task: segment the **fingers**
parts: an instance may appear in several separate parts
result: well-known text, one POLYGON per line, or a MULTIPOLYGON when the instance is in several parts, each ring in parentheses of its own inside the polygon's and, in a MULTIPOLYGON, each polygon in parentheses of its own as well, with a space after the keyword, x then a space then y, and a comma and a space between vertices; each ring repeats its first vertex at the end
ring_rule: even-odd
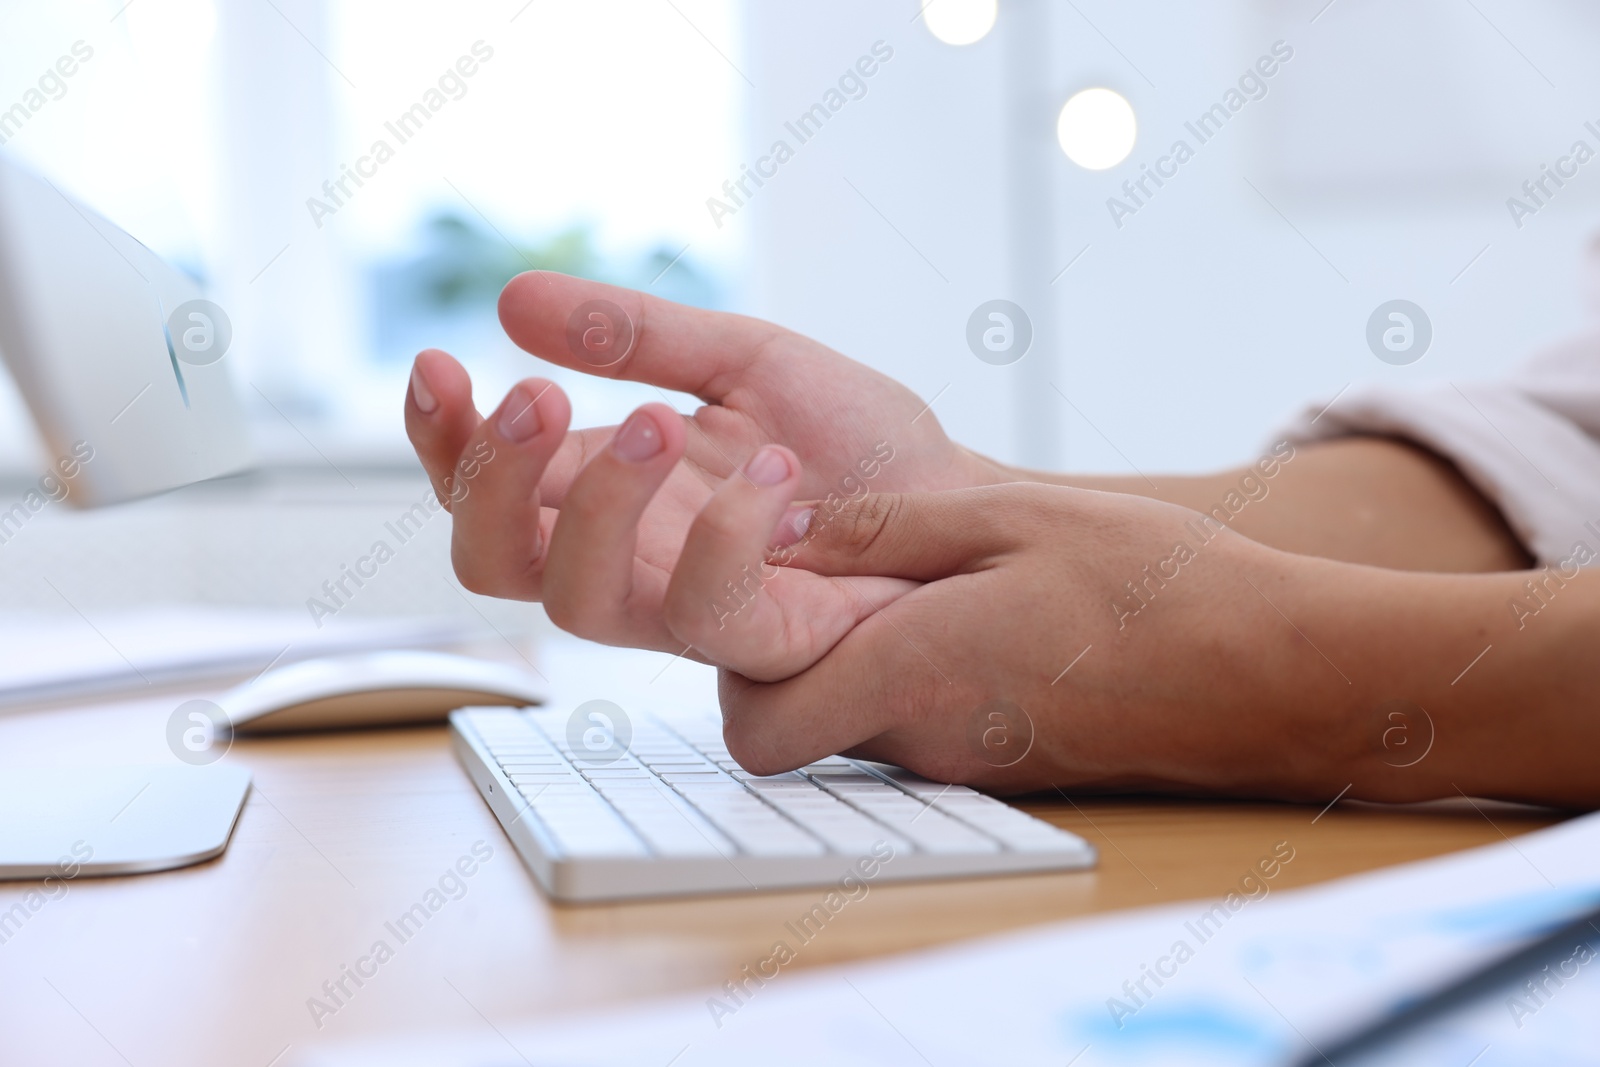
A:
POLYGON ((452 509, 451 495, 456 476, 455 469, 474 433, 483 421, 473 406, 470 378, 458 362, 442 351, 431 349, 419 354, 414 362, 404 409, 407 433, 432 483, 436 496, 447 510, 452 509))
POLYGON ((793 564, 824 575, 884 575, 926 582, 982 567, 985 561, 1014 547, 1027 530, 1046 518, 1040 509, 1029 506, 1028 491, 1010 486, 927 493, 871 494, 834 508, 812 504, 805 534, 793 551, 793 564))
MULTIPOLYGON (((841 752, 857 750, 897 726, 905 717, 905 708, 939 700, 946 685, 906 641, 895 625, 879 614, 853 629, 820 663, 788 679, 767 685, 725 669, 719 676, 719 698, 724 720, 724 740, 736 760, 748 771, 762 775, 782 773, 841 752)), ((903 616, 906 609, 897 606, 890 611, 903 616)))
POLYGON ((573 481, 563 500, 560 519, 552 533, 544 568, 543 597, 549 617, 564 630, 596 641, 650 648, 671 648, 672 640, 660 618, 659 605, 666 588, 670 558, 655 567, 635 560, 640 522, 651 499, 666 480, 683 453, 686 433, 682 418, 665 404, 649 404, 635 411, 573 481))
POLYGON ((539 486, 549 463, 565 440, 571 405, 562 391, 546 380, 529 378, 513 387, 493 413, 476 428, 460 458, 451 488, 453 513, 452 558, 457 575, 465 587, 477 593, 515 599, 538 599, 546 536, 554 515, 542 515, 539 486))
MULTIPOLYGON (((852 629, 820 663, 790 678, 767 685, 726 670, 718 676, 725 744, 745 770, 762 775, 780 774, 834 754, 894 763, 943 782, 976 782, 992 774, 994 767, 974 751, 967 733, 971 725, 968 711, 984 703, 982 680, 940 669, 936 662, 952 668, 948 647, 942 647, 941 634, 948 638, 951 625, 949 591, 923 585, 852 629)), ((964 575, 951 581, 972 584, 982 579, 964 575)))
POLYGON ((773 546, 790 543, 800 537, 788 505, 803 476, 799 461, 789 449, 770 444, 758 450, 744 466, 721 485, 695 518, 671 576, 663 611, 670 632, 711 661, 759 681, 781 680, 809 667, 882 602, 890 600, 916 585, 894 579, 862 578, 857 584, 767 562, 773 546))
POLYGON ((749 318, 687 307, 634 291, 545 271, 532 271, 515 277, 503 290, 499 303, 500 320, 509 337, 522 348, 550 362, 600 376, 642 381, 712 400, 720 400, 735 384, 766 341, 784 333, 779 327, 749 318))

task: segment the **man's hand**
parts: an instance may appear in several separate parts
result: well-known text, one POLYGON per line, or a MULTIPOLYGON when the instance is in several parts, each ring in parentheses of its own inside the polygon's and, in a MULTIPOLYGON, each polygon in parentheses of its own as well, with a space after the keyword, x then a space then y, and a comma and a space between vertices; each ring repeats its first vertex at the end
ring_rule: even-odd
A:
MULTIPOLYGON (((1293 602, 1280 588, 1302 558, 1273 551, 1227 530, 1203 527, 1196 512, 1145 498, 1032 483, 947 492, 875 495, 814 520, 810 536, 794 551, 794 567, 858 582, 872 574, 919 583, 855 626, 810 668, 775 683, 758 683, 741 672, 723 671, 720 689, 727 744, 741 764, 758 773, 778 773, 837 752, 904 765, 932 778, 1013 792, 1061 787, 1082 790, 1285 793, 1317 798, 1336 774, 1332 758, 1320 772, 1283 754, 1320 743, 1336 754, 1348 743, 1337 720, 1322 721, 1309 705, 1285 701, 1280 716, 1256 718, 1242 712, 1281 688, 1287 668, 1343 689, 1343 681, 1265 599, 1293 602)), ((679 571, 686 575, 708 565, 690 542, 679 571)), ((779 602, 800 583, 774 583, 763 596, 779 602)))
MULTIPOLYGON (((802 336, 758 320, 683 307, 639 293, 542 271, 514 278, 500 297, 500 316, 507 333, 521 348, 561 366, 693 394, 706 404, 686 419, 664 404, 646 404, 619 427, 568 431, 570 404, 558 388, 536 377, 518 384, 486 420, 475 410, 465 369, 445 353, 430 350, 418 356, 405 409, 407 431, 442 501, 449 501, 458 463, 492 448, 495 459, 480 465, 467 493, 454 502, 453 562, 460 580, 473 592, 542 602, 560 627, 601 642, 676 652, 696 644, 702 619, 718 617, 714 607, 701 602, 679 637, 665 617, 669 580, 697 515, 704 538, 715 544, 721 535, 716 513, 701 516, 715 489, 734 477, 771 512, 767 530, 740 529, 736 540, 780 544, 797 539, 788 499, 859 496, 868 487, 891 491, 947 489, 994 481, 994 469, 950 441, 922 400, 895 382, 802 336), (768 443, 785 447, 757 456, 768 443)), ((907 583, 868 579, 807 585, 793 602, 802 632, 787 635, 793 657, 764 665, 769 675, 810 660, 907 583)))
POLYGON ((1327 803, 1337 797, 1403 802, 1466 795, 1585 807, 1600 804, 1591 753, 1600 742, 1600 662, 1592 653, 1600 622, 1600 573, 1452 575, 1394 571, 1284 553, 1238 535, 1183 507, 1131 496, 1028 483, 931 494, 888 494, 849 504, 813 529, 793 561, 824 576, 879 575, 920 583, 853 628, 810 668, 768 684, 726 669, 720 677, 725 739, 740 764, 757 773, 778 773, 836 752, 898 764, 933 778, 1009 792, 1049 789, 1249 796, 1327 803), (1537 614, 1507 608, 1528 601, 1530 584, 1547 595, 1537 614))

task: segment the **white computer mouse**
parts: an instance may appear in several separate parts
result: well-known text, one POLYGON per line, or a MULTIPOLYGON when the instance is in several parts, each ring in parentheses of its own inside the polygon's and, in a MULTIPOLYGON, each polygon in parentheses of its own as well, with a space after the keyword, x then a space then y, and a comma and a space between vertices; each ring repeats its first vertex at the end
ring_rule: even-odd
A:
POLYGON ((476 705, 526 705, 542 703, 545 693, 541 681, 527 672, 507 665, 454 654, 416 650, 361 653, 305 660, 268 671, 216 699, 237 733, 246 734, 407 724, 445 720, 451 709, 476 705))

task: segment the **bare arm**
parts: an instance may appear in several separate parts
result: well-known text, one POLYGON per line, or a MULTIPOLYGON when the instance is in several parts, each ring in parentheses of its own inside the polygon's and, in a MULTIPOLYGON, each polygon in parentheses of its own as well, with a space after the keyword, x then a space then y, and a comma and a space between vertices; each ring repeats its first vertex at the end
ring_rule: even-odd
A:
MULTIPOLYGON (((1269 616, 1254 637, 1264 651, 1288 640, 1299 647, 1253 698, 1254 711, 1268 721, 1298 704, 1332 727, 1322 774, 1329 797, 1350 782, 1351 796, 1384 801, 1411 801, 1462 794, 1578 808, 1600 807, 1600 771, 1593 758, 1600 740, 1600 573, 1554 566, 1530 573, 1475 575, 1405 574, 1301 558, 1281 557, 1264 577, 1275 602, 1304 631, 1305 645, 1285 626, 1274 635, 1269 616)), ((1302 758, 1318 758, 1300 742, 1302 758)))
POLYGON ((1579 808, 1600 807, 1600 655, 1600 574, 1570 564, 1521 573, 1461 574, 1405 572, 1284 552, 1224 531, 1209 535, 1195 525, 1193 512, 1137 496, 1017 483, 959 492, 870 497, 834 516, 801 550, 800 564, 825 574, 889 575, 924 582, 893 602, 894 624, 866 619, 809 669, 772 685, 725 674, 723 696, 728 744, 745 766, 770 774, 837 750, 905 765, 931 777, 1012 792, 1060 789, 1280 798, 1323 804, 1338 796, 1400 803, 1465 795, 1579 808), (971 725, 999 707, 1004 723, 1032 741, 1020 762, 976 743, 971 725))
MULTIPOLYGON (((1289 552, 1394 569, 1460 573, 1519 570, 1532 562, 1497 510, 1447 460, 1407 442, 1379 437, 1353 437, 1299 447, 1270 479, 1257 478, 1269 495, 1245 506, 1229 524, 1232 529, 1263 544, 1289 552)), ((1199 476, 1108 476, 1053 474, 1010 468, 979 458, 996 472, 995 481, 1029 481, 1145 496, 1205 512, 1210 511, 1251 472, 1250 467, 1199 476)))

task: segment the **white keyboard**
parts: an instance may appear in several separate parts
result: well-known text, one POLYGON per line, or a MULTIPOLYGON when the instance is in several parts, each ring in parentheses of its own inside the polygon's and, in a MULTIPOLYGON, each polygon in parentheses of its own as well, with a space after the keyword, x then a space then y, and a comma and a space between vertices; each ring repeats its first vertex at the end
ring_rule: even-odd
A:
POLYGON ((935 783, 898 769, 835 756, 787 774, 759 778, 741 770, 723 745, 717 719, 634 718, 630 743, 599 758, 568 741, 566 713, 542 709, 463 708, 450 714, 453 743, 464 766, 539 883, 554 900, 588 901, 833 884, 849 873, 867 881, 895 881, 1088 868, 1096 864, 1096 851, 1085 840, 965 787, 935 783))

